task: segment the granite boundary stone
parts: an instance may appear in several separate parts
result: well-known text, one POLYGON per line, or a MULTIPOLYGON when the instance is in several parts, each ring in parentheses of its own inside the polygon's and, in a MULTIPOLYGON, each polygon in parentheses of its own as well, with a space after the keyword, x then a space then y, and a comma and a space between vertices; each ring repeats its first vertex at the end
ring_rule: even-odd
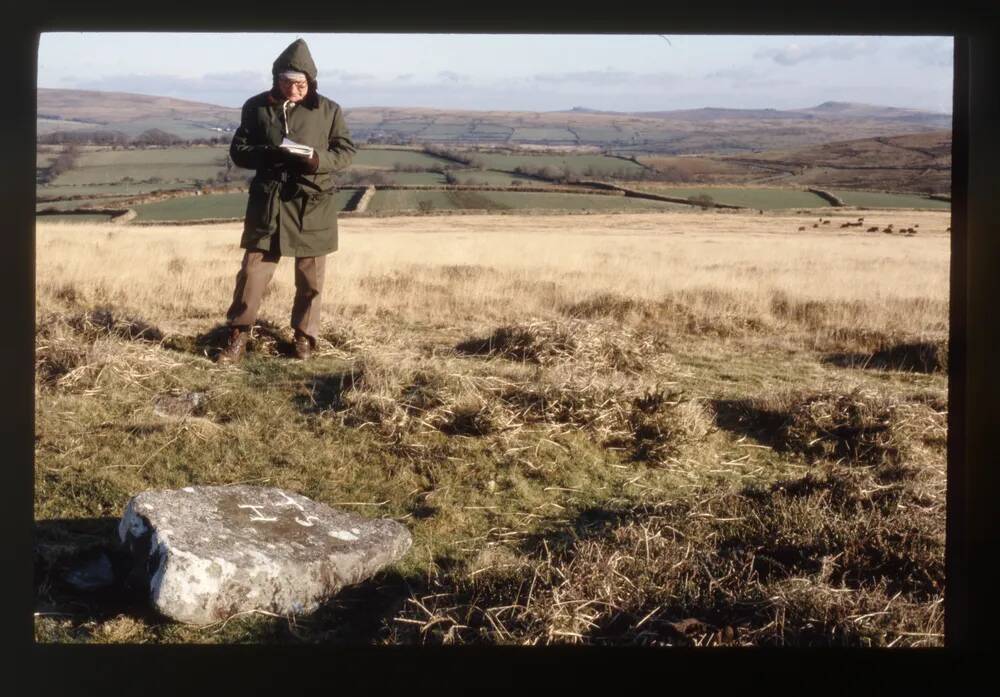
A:
POLYGON ((413 544, 409 529, 394 520, 366 518, 354 512, 343 511, 279 488, 242 485, 187 487, 175 490, 149 490, 130 499, 118 527, 119 540, 132 561, 126 584, 147 594, 153 606, 164 616, 187 624, 211 624, 243 612, 258 610, 284 615, 308 613, 316 609, 344 587, 363 581, 388 564, 400 559, 413 544))

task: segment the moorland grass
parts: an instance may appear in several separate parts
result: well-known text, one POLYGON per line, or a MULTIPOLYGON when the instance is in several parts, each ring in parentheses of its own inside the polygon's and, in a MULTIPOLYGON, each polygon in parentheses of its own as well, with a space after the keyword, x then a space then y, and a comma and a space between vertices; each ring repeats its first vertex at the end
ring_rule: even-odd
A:
POLYGON ((40 226, 36 358, 36 640, 105 643, 216 643, 748 645, 928 646, 942 644, 946 375, 941 371, 826 361, 831 352, 882 351, 890 342, 940 335, 947 322, 947 237, 897 239, 782 233, 791 220, 725 215, 685 216, 682 235, 671 235, 659 216, 605 217, 570 234, 556 219, 342 221, 345 254, 334 255, 325 320, 315 358, 305 363, 287 359, 290 280, 276 277, 246 362, 227 369, 210 360, 222 337, 219 326, 238 261, 234 226, 182 229, 40 226), (143 600, 112 591, 85 593, 67 586, 65 572, 109 546, 128 498, 144 489, 239 482, 287 488, 328 504, 403 522, 415 536, 411 553, 367 582, 345 589, 317 614, 297 619, 251 613, 199 629, 153 616, 143 600), (202 393, 199 411, 174 417, 157 408, 168 395, 202 393), (177 262, 159 275, 137 262, 152 255, 177 262))

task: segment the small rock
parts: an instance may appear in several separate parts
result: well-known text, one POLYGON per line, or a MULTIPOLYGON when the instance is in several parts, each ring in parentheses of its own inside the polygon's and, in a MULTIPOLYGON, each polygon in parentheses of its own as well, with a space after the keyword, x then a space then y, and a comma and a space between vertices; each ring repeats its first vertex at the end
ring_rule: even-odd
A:
POLYGON ((168 418, 181 418, 187 416, 200 414, 204 412, 204 408, 207 401, 207 395, 203 392, 172 392, 158 395, 153 399, 153 410, 156 415, 168 418))
POLYGON ((283 615, 305 613, 316 609, 344 586, 366 580, 384 566, 401 558, 413 543, 409 530, 394 520, 368 519, 351 511, 338 510, 295 493, 275 488, 234 485, 185 487, 181 490, 146 491, 130 499, 119 525, 119 537, 131 560, 132 570, 127 584, 147 592, 154 607, 166 617, 193 624, 211 624, 241 612, 261 610, 283 615))

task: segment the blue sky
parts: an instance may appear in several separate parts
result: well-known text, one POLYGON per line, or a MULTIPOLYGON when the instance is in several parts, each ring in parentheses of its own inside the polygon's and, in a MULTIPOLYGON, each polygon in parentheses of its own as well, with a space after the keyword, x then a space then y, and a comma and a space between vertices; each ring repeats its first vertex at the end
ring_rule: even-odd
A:
POLYGON ((711 107, 799 109, 834 100, 951 112, 952 95, 952 37, 906 36, 801 36, 366 34, 103 33, 45 33, 40 39, 38 85, 42 87, 134 92, 233 106, 270 86, 270 66, 274 59, 294 38, 305 38, 318 66, 320 91, 346 107, 393 106, 541 111, 567 109, 576 106, 619 111, 644 111, 711 107))

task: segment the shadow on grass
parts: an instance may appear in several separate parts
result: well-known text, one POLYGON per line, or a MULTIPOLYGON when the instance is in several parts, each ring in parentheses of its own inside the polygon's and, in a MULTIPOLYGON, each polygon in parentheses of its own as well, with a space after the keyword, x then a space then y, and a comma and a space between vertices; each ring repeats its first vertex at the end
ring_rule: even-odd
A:
POLYGON ((825 356, 822 361, 827 364, 845 368, 904 371, 929 374, 946 371, 947 367, 947 348, 936 342, 911 342, 897 344, 869 353, 836 353, 825 356))
POLYGON ((787 449, 786 432, 791 416, 789 412, 768 410, 755 405, 752 400, 743 399, 731 400, 718 399, 710 401, 715 423, 718 427, 735 434, 752 438, 758 442, 780 451, 787 449))
POLYGON ((161 620, 146 600, 125 584, 130 571, 130 561, 118 546, 117 529, 119 519, 107 518, 54 519, 35 521, 34 568, 35 611, 42 616, 70 617, 74 626, 94 621, 103 621, 122 614, 152 622, 161 620))
POLYGON ((320 414, 325 412, 341 410, 346 406, 343 399, 344 394, 355 387, 362 378, 362 374, 357 371, 348 369, 340 372, 330 374, 314 376, 304 385, 304 394, 300 394, 293 398, 293 403, 303 414, 320 414))
MULTIPOLYGON (((177 351, 206 357, 215 360, 222 349, 227 345, 231 327, 221 323, 206 332, 193 336, 179 335, 169 336, 162 341, 163 347, 177 351)), ((247 354, 289 357, 294 356, 294 344, 286 337, 284 332, 278 325, 266 320, 260 320, 254 326, 246 347, 247 354)))

